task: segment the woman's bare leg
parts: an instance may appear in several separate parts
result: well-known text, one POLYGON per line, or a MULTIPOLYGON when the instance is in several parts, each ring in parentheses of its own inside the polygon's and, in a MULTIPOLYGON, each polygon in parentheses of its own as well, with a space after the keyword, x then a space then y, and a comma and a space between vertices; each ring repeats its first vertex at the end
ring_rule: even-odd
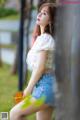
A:
POLYGON ((36 116, 37 120, 51 120, 52 118, 53 108, 51 107, 49 107, 36 113, 36 116))
POLYGON ((37 112, 41 110, 47 109, 48 107, 48 105, 44 104, 40 106, 35 106, 34 102, 37 100, 35 98, 31 98, 31 100, 32 104, 28 107, 26 109, 22 109, 21 107, 24 103, 24 101, 21 102, 12 108, 10 112, 10 120, 26 120, 25 117, 26 116, 27 116, 33 113, 37 112))

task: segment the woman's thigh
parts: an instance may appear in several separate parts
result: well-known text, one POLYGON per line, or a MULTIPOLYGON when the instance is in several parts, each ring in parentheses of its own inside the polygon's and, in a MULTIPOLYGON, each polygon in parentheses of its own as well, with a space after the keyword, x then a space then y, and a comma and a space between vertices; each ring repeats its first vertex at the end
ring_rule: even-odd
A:
MULTIPOLYGON (((35 98, 32 98, 30 99, 31 103, 29 106, 24 109, 22 109, 23 103, 24 105, 24 100, 13 107, 10 112, 10 117, 13 118, 11 117, 16 117, 17 115, 17 117, 29 115, 33 113, 37 112, 41 110, 43 110, 49 107, 48 106, 47 104, 42 104, 41 106, 37 106, 34 104, 36 100, 35 98)), ((26 100, 26 102, 27 102, 27 101, 26 100)))
POLYGON ((36 113, 36 116, 37 120, 51 120, 52 118, 52 114, 54 109, 51 107, 47 107, 47 108, 36 113))

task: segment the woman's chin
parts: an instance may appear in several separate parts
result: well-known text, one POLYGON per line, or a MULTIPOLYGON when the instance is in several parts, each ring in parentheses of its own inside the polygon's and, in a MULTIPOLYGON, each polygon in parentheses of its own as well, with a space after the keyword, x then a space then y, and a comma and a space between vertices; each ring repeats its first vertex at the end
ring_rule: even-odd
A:
POLYGON ((36 21, 36 24, 39 25, 40 25, 39 21, 36 21))

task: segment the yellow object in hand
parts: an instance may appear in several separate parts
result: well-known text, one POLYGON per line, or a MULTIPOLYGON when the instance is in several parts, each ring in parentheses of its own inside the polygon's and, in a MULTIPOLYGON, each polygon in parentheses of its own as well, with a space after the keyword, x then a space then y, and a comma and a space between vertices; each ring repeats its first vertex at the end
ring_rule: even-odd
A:
POLYGON ((37 99, 33 102, 31 101, 32 95, 28 95, 25 99, 24 97, 24 103, 21 108, 24 109, 25 109, 31 105, 35 105, 35 107, 41 106, 45 101, 45 96, 40 97, 42 98, 37 99))

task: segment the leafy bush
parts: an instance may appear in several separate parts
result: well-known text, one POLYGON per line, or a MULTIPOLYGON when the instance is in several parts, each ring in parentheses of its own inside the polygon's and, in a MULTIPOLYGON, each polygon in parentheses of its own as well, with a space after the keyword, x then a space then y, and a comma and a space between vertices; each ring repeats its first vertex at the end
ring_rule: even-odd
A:
POLYGON ((19 13, 14 9, 8 8, 10 9, 6 8, 0 8, 0 18, 7 17, 5 16, 15 15, 19 13))

